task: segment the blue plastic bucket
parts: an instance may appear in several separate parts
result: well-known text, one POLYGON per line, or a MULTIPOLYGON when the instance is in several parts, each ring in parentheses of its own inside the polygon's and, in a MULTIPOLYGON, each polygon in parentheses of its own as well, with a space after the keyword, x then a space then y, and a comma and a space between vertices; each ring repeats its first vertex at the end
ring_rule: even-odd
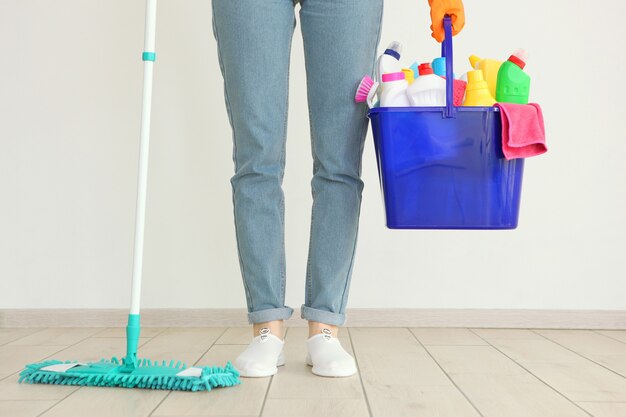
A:
MULTIPOLYGON (((524 159, 506 160, 502 152, 501 125, 500 110, 495 107, 455 107, 452 98, 452 77, 447 76, 447 107, 379 107, 370 109, 368 116, 371 120, 381 188, 384 200, 387 227, 393 229, 515 229, 518 222, 524 159)), ((444 21, 446 36, 442 46, 443 54, 446 58, 446 73, 453 74, 451 22, 447 17, 444 21)))

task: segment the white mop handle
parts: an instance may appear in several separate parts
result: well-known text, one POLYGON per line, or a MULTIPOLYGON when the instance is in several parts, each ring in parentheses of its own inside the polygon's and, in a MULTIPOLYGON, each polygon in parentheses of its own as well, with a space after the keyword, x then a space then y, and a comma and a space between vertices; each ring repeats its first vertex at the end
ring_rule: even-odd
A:
POLYGON ((146 0, 146 22, 143 58, 144 62, 144 77, 140 142, 136 213, 136 219, 133 274, 132 281, 130 314, 139 314, 140 307, 141 285, 143 262, 146 197, 149 151, 149 141, 153 70, 155 51, 156 5, 156 0, 146 0))

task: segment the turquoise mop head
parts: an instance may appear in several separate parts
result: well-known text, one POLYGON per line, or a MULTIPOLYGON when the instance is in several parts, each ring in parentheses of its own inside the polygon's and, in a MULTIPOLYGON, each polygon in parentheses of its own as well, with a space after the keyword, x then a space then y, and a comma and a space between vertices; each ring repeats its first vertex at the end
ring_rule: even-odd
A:
POLYGON ((19 382, 66 385, 135 388, 195 391, 209 391, 213 388, 234 386, 240 384, 239 373, 229 360, 225 367, 191 367, 187 368, 185 364, 164 361, 160 364, 146 359, 136 361, 136 365, 128 365, 114 356, 110 361, 102 359, 98 362, 86 363, 52 360, 28 365, 20 374, 19 382))
POLYGON ((98 362, 85 363, 74 361, 65 361, 51 360, 28 365, 20 374, 19 382, 66 385, 158 389, 193 391, 209 391, 213 388, 240 385, 239 372, 228 360, 225 367, 188 367, 181 362, 151 361, 147 359, 137 359, 137 349, 140 331, 140 315, 130 314, 126 328, 127 338, 127 355, 120 361, 116 356, 109 360, 102 359, 98 362))

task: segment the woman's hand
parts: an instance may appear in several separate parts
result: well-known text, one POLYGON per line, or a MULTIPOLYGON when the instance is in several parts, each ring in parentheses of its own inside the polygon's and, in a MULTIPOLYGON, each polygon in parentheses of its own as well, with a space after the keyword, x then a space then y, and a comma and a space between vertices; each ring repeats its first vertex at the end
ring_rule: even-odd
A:
POLYGON ((463 5, 462 0, 428 0, 431 10, 431 25, 432 37, 436 39, 438 42, 442 42, 445 36, 444 35, 443 19, 446 14, 451 17, 452 29, 453 36, 459 33, 463 29, 465 22, 464 6, 463 5))

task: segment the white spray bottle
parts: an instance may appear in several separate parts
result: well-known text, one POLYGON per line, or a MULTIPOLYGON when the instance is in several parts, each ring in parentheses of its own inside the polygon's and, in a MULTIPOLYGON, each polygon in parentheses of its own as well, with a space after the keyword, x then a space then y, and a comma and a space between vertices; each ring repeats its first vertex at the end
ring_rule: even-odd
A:
POLYGON ((378 83, 378 95, 382 95, 382 75, 386 73, 393 73, 402 72, 402 66, 400 62, 400 56, 402 49, 401 43, 396 41, 392 41, 384 52, 384 53, 379 56, 376 62, 374 72, 374 81, 378 83))

